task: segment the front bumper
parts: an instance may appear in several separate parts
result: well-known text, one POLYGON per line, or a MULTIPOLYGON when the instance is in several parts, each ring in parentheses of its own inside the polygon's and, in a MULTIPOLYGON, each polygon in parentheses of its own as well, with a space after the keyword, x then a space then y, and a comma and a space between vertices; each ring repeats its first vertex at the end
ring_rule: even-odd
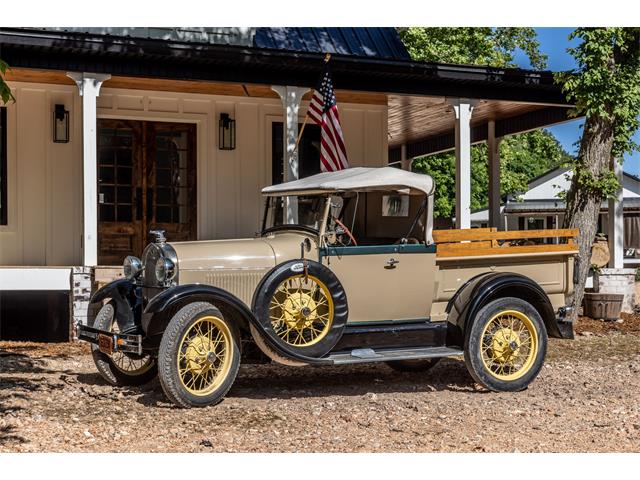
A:
POLYGON ((123 334, 106 331, 79 324, 77 328, 78 339, 97 345, 100 351, 109 355, 116 352, 132 353, 142 355, 142 335, 130 334, 123 334))

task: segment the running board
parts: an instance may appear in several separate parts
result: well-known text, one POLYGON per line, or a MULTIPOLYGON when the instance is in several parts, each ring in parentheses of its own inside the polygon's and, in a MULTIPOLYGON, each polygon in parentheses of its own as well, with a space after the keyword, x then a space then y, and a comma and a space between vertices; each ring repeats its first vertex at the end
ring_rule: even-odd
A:
POLYGON ((325 358, 335 365, 376 362, 383 362, 397 360, 412 360, 463 355, 463 351, 459 349, 444 347, 425 347, 421 348, 383 349, 375 349, 367 348, 350 350, 350 352, 336 352, 325 358))

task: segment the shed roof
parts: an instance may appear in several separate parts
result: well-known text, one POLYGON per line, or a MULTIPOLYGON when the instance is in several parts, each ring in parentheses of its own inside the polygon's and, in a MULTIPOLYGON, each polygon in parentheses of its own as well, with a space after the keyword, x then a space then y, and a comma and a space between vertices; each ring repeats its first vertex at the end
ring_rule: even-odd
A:
POLYGON ((263 188, 262 193, 269 196, 284 195, 307 195, 356 191, 362 192, 379 191, 390 191, 418 195, 431 195, 434 191, 434 183, 432 178, 428 175, 411 172, 391 167, 356 167, 333 172, 324 172, 305 178, 263 188))

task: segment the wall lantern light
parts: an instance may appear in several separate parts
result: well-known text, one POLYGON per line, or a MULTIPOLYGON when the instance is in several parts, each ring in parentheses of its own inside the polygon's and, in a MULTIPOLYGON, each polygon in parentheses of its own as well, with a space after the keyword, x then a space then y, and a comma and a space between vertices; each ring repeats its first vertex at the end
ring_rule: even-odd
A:
POLYGON ((230 118, 229 113, 221 113, 219 123, 219 150, 234 150, 236 147, 236 123, 234 119, 230 118))
POLYGON ((69 111, 65 109, 65 106, 61 104, 56 104, 53 113, 53 141, 56 143, 69 143, 69 111))

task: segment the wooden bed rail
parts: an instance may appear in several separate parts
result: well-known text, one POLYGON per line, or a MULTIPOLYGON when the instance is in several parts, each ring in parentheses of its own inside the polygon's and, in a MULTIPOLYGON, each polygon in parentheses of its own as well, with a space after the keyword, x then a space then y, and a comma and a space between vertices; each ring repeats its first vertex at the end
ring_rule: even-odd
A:
POLYGON ((563 252, 578 252, 574 239, 579 233, 579 229, 558 229, 511 231, 499 231, 495 228, 483 228, 481 229, 447 230, 433 230, 433 238, 437 245, 437 257, 444 257, 498 255, 520 253, 563 252), (515 245, 513 241, 535 239, 545 239, 547 238, 557 238, 560 242, 554 243, 515 245))

